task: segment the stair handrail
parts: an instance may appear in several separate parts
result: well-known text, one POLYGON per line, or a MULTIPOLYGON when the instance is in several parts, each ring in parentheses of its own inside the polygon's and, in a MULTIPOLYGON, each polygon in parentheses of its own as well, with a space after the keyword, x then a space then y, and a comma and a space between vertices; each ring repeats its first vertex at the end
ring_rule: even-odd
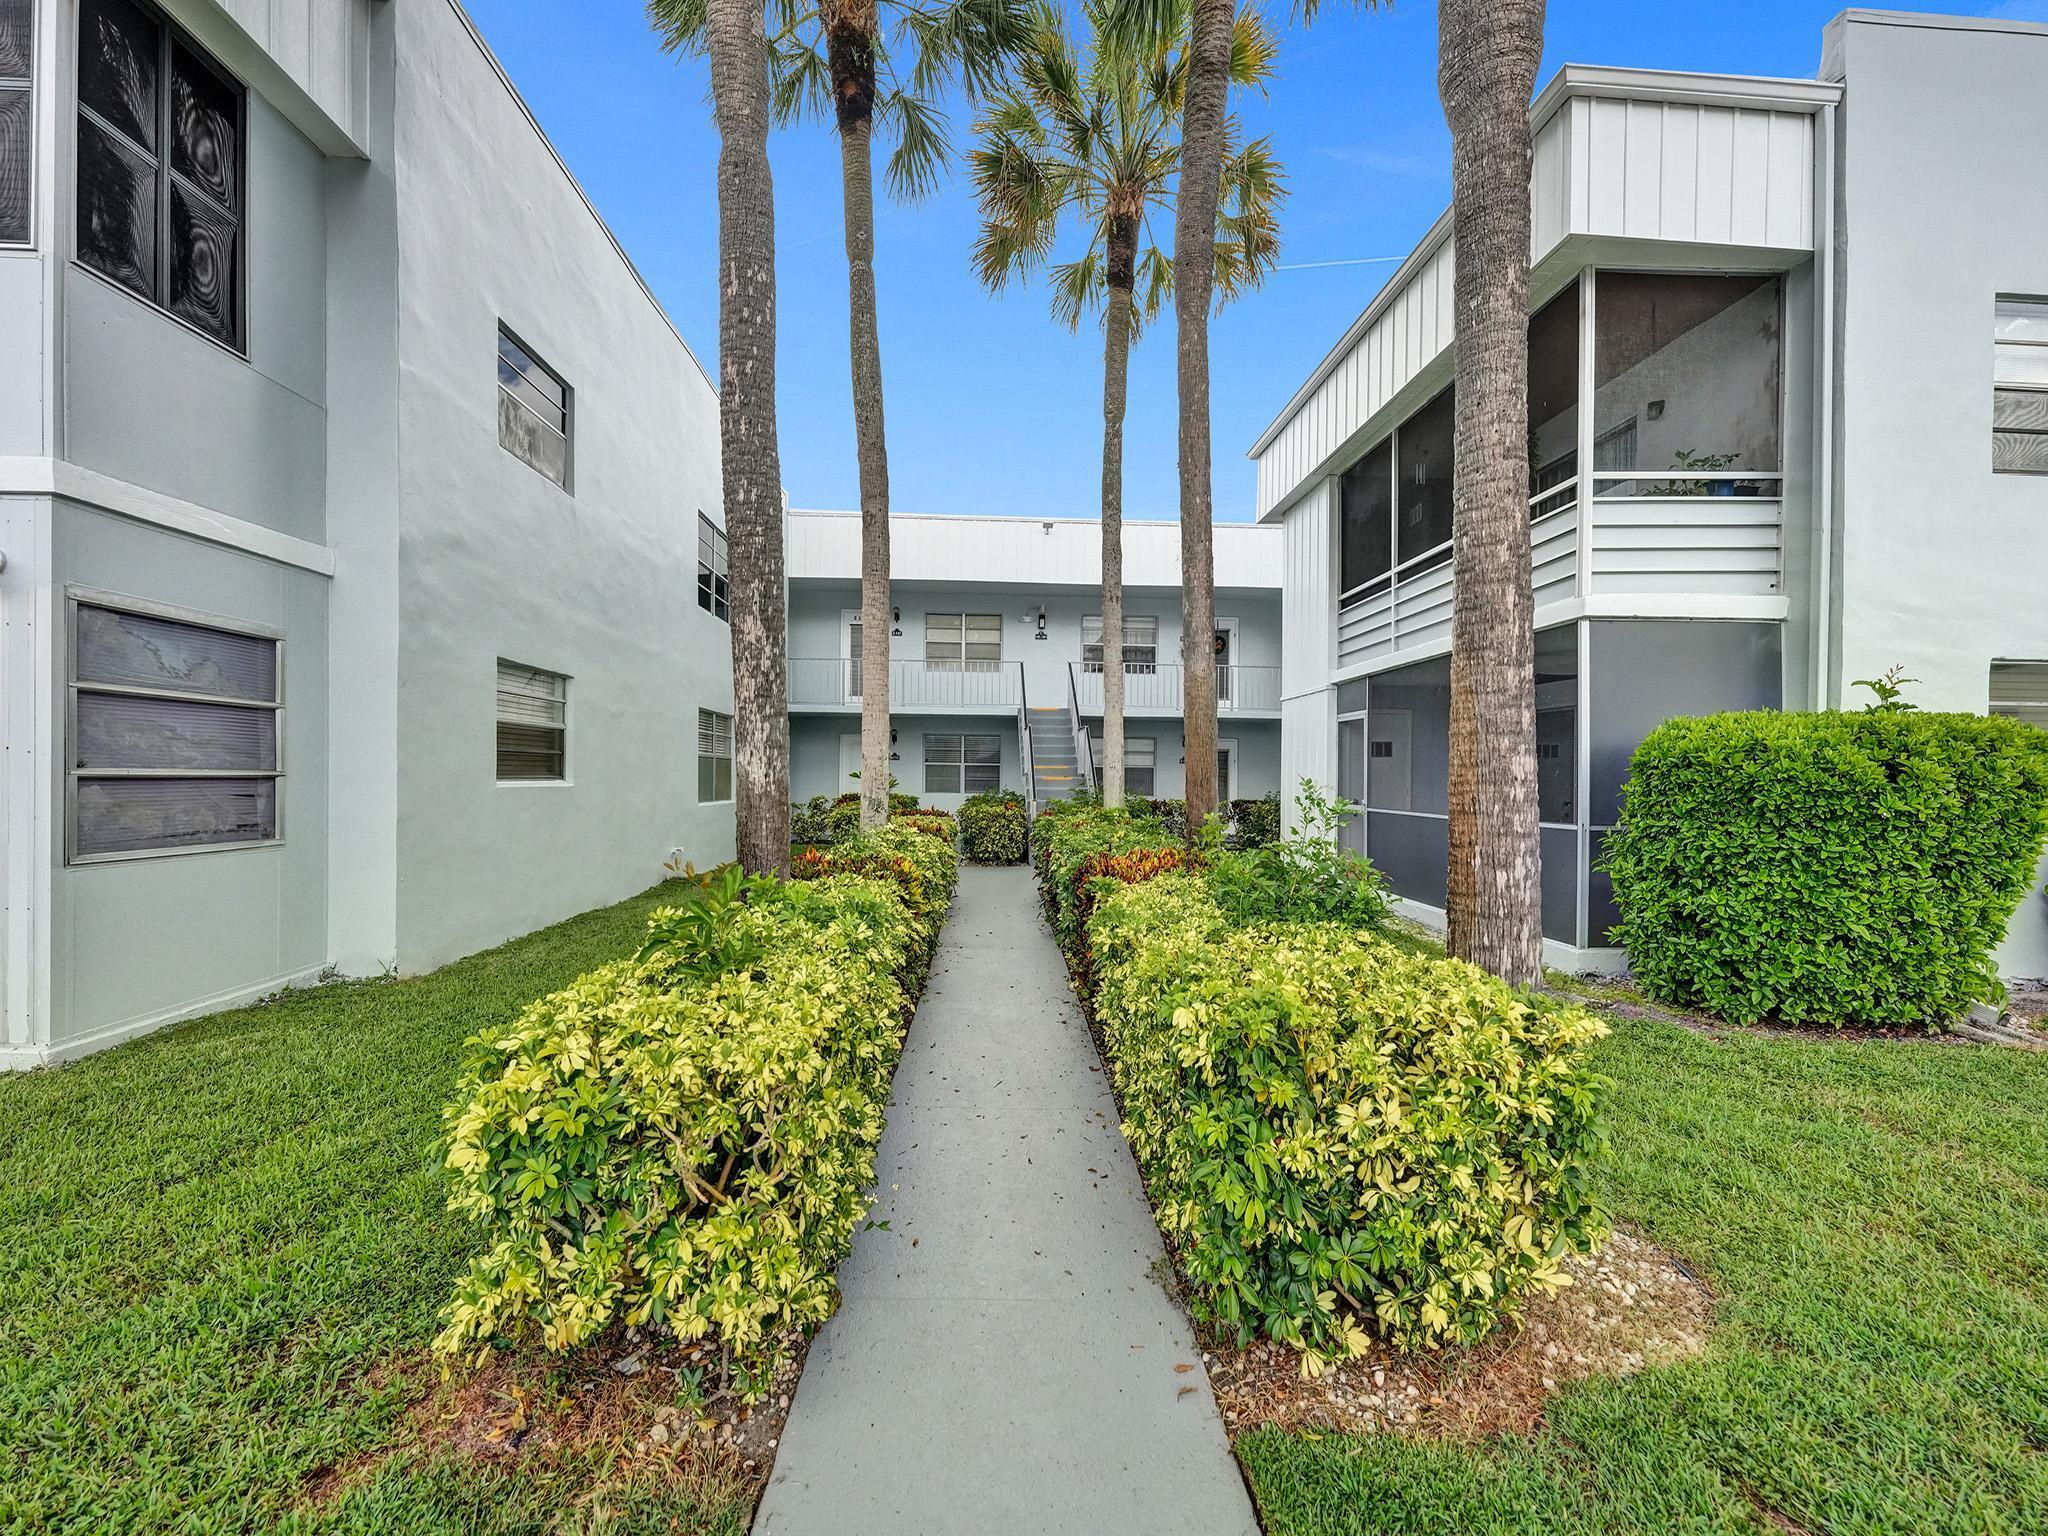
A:
POLYGON ((1068 712, 1075 743, 1076 762, 1084 790, 1092 791, 1096 788, 1091 742, 1079 710, 1075 668, 1075 663, 1067 662, 1068 712))
POLYGON ((1035 775, 1035 748, 1030 731, 1022 662, 1017 662, 1018 690, 1017 724, 1020 759, 1025 785, 1028 816, 1036 818, 1038 806, 1035 775))

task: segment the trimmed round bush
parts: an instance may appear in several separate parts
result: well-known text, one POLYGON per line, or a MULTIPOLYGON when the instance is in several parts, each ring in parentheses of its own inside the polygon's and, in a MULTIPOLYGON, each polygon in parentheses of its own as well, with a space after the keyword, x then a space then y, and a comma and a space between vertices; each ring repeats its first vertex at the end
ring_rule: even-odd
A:
POLYGON ((1589 1048, 1606 1026, 1579 1009, 1537 1004, 1473 965, 1418 955, 1342 924, 1234 925, 1194 874, 1166 872, 1146 882, 1103 888, 1087 925, 1094 966, 1094 1009, 1121 1101, 1125 1130, 1200 1317, 1302 1349, 1311 1374, 1330 1358, 1363 1353, 1376 1333, 1407 1349, 1473 1342, 1516 1313, 1528 1297, 1559 1285, 1562 1260, 1594 1246, 1607 1226, 1590 1188, 1605 1081, 1591 1070, 1589 1048))
POLYGON ((2048 830, 2048 734, 2008 718, 1910 711, 1860 713, 1739 713, 1669 720, 1645 739, 1633 758, 1619 829, 1606 838, 1604 859, 1622 919, 1614 931, 1638 980, 1654 996, 1745 1024, 1769 1018, 1831 1025, 1938 1025, 1996 989, 1994 955, 2010 917, 2030 885, 2048 830))
POLYGON ((958 819, 965 856, 974 863, 1001 864, 1020 862, 1025 856, 1028 839, 1028 819, 1024 799, 1014 791, 991 791, 970 796, 962 803, 958 819))

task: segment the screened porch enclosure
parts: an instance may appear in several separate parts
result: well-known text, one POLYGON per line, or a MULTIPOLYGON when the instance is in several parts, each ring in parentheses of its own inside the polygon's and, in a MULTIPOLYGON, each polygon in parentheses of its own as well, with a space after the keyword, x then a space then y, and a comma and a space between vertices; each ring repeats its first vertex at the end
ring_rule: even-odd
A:
MULTIPOLYGON (((1596 867, 1603 837, 1618 823, 1630 758, 1644 737, 1667 717, 1781 706, 1782 630, 1777 623, 1721 620, 1585 620, 1539 630, 1535 647, 1536 765, 1540 829, 1542 931, 1546 939, 1575 948, 1604 948, 1617 915, 1607 879, 1596 867)), ((1398 897, 1441 911, 1447 892, 1450 660, 1436 656, 1344 683, 1338 687, 1338 794, 1356 813, 1342 834, 1345 845, 1369 858, 1398 897)))
MULTIPOLYGON (((1532 576, 1538 608, 1606 597, 1651 598, 1674 595, 1750 600, 1783 594, 1784 279, 1777 273, 1651 272, 1588 269, 1571 280, 1532 316, 1529 332, 1528 435, 1532 576)), ((1448 642, 1452 603, 1454 388, 1448 385, 1403 415, 1338 477, 1338 665, 1346 667, 1448 642)))

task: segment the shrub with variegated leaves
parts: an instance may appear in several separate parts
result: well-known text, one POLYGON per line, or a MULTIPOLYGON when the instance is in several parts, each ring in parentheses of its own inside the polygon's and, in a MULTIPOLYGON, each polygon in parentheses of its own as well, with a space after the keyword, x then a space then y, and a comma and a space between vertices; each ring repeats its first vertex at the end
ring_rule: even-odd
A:
POLYGON ((1470 964, 1420 956, 1348 925, 1324 923, 1237 924, 1224 915, 1196 875, 1168 872, 1148 882, 1103 888, 1089 920, 1095 1010, 1123 1107, 1124 1127, 1199 1313, 1246 1336, 1261 1335, 1303 1349, 1306 1369, 1364 1349, 1375 1333, 1411 1349, 1478 1340, 1535 1293, 1562 1283, 1561 1261, 1599 1241, 1606 1222, 1590 1190, 1590 1170, 1601 1143, 1597 1110, 1606 1083, 1591 1070, 1587 1049, 1606 1027, 1584 1011, 1537 1002, 1470 964))
POLYGON ((664 1325, 686 1339, 714 1333, 752 1382, 772 1359, 779 1336, 818 1325, 837 1307, 835 1273, 866 1210, 889 1085, 915 987, 951 891, 951 848, 908 827, 859 835, 854 855, 901 866, 880 876, 838 872, 810 882, 706 881, 698 896, 716 910, 654 913, 648 947, 530 1005, 515 1021, 477 1036, 459 1096, 447 1113, 453 1209, 479 1223, 487 1245, 455 1288, 436 1347, 446 1354, 473 1354, 534 1331, 551 1350, 571 1349, 616 1322, 664 1325))

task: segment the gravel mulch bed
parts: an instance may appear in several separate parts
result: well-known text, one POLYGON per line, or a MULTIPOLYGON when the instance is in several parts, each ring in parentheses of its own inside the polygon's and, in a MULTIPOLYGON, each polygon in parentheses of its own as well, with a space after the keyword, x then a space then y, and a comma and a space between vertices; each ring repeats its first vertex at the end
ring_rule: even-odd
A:
POLYGON ((1390 1431, 1460 1439, 1530 1431, 1540 1422, 1547 1398, 1571 1382, 1594 1376, 1618 1376, 1688 1358, 1705 1347, 1713 1301, 1704 1284, 1672 1254, 1627 1231, 1616 1231, 1597 1253, 1567 1261, 1571 1285, 1526 1306, 1521 1324, 1474 1348, 1411 1356, 1378 1345, 1367 1356, 1330 1367, 1316 1380, 1303 1379, 1295 1351, 1268 1343, 1209 1349, 1203 1356, 1227 1427, 1233 1436, 1264 1426, 1349 1432, 1390 1431))

